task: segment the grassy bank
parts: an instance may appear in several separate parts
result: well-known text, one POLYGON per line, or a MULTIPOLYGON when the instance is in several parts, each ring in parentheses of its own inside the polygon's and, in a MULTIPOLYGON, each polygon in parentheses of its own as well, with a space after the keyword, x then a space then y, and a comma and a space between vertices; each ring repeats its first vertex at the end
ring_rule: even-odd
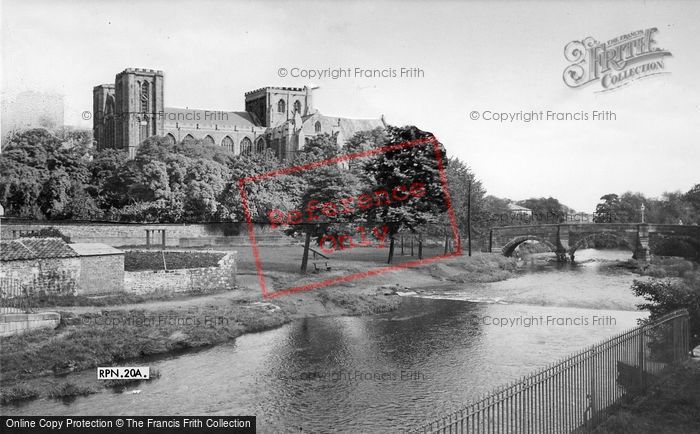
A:
POLYGON ((202 290, 196 290, 177 292, 155 291, 146 294, 124 293, 119 293, 97 296, 75 295, 66 295, 44 294, 35 296, 31 300, 31 307, 36 308, 72 307, 79 306, 88 306, 103 307, 163 301, 185 300, 193 297, 205 295, 212 295, 226 292, 230 289, 202 290))
POLYGON ((632 434, 649 433, 685 433, 698 432, 700 428, 700 376, 700 360, 694 359, 682 366, 674 368, 660 383, 652 387, 648 393, 636 401, 620 407, 594 431, 597 433, 628 433, 632 434))
POLYGON ((385 290, 362 290, 349 294, 341 289, 324 288, 316 291, 275 299, 274 304, 257 302, 252 299, 233 299, 206 306, 192 306, 173 309, 157 309, 105 310, 77 315, 62 311, 62 325, 54 330, 40 330, 14 336, 0 338, 0 393, 3 403, 39 397, 55 398, 92 393, 99 390, 105 383, 95 380, 90 384, 55 384, 55 379, 70 373, 102 366, 118 366, 140 358, 211 346, 229 341, 243 334, 271 329, 303 316, 340 315, 352 315, 387 311, 396 308, 400 302, 399 297, 385 290))
MULTIPOLYGON (((515 276, 517 269, 515 260, 492 254, 476 254, 472 257, 463 256, 371 277, 330 287, 276 298, 268 302, 261 302, 259 290, 251 288, 200 297, 201 293, 184 294, 174 297, 167 294, 134 295, 126 294, 96 298, 81 297, 46 298, 39 301, 40 307, 58 307, 62 317, 61 326, 54 330, 40 330, 20 335, 0 338, 0 391, 3 403, 40 397, 55 398, 99 392, 106 383, 95 380, 79 384, 68 381, 56 383, 56 379, 67 374, 101 366, 124 366, 128 361, 207 347, 230 341, 246 333, 272 329, 298 318, 315 316, 362 315, 389 311, 399 306, 400 300, 395 291, 438 285, 472 282, 493 282, 515 276), (410 281, 411 288, 403 286, 410 281), (119 306, 129 304, 128 308, 119 306)), ((376 254, 368 250, 359 253, 359 258, 335 260, 333 271, 324 277, 367 270, 367 256, 376 254)), ((280 287, 304 283, 319 276, 279 271, 270 272, 269 280, 280 287)))

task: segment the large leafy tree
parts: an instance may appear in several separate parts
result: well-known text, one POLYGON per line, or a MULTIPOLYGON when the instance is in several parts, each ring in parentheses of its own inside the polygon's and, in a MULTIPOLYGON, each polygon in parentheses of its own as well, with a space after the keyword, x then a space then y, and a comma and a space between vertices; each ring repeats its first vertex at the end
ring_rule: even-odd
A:
POLYGON ((338 239, 340 232, 354 231, 354 224, 360 224, 356 214, 343 214, 334 212, 318 212, 324 203, 339 203, 341 199, 356 196, 360 190, 359 180, 350 172, 335 164, 331 164, 310 171, 306 174, 313 177, 313 182, 308 182, 302 197, 299 208, 303 214, 309 214, 306 210, 311 209, 315 219, 307 218, 301 225, 291 226, 287 232, 289 234, 303 233, 305 238, 301 268, 302 272, 306 271, 308 260, 311 238, 316 238, 316 243, 320 245, 323 241, 324 235, 331 235, 338 239))
MULTIPOLYGON (((438 168, 438 159, 432 143, 425 144, 397 149, 376 155, 366 164, 365 169, 372 180, 370 190, 364 192, 371 195, 379 189, 390 192, 397 188, 419 183, 424 186, 425 193, 419 197, 413 196, 404 201, 394 201, 382 206, 374 206, 363 211, 364 217, 369 225, 380 225, 388 227, 389 247, 388 263, 392 262, 394 253, 395 235, 404 228, 416 233, 420 226, 430 223, 437 223, 442 215, 448 208, 438 168)), ((431 133, 422 131, 414 126, 398 127, 389 126, 387 130, 387 145, 399 144, 424 138, 433 137, 431 133)), ((438 144, 438 151, 444 168, 448 163, 445 150, 442 144, 438 144)))
POLYGON ((0 156, 0 165, 3 175, 0 181, 0 199, 6 208, 8 214, 24 217, 43 218, 77 218, 68 212, 72 197, 82 191, 84 185, 91 179, 88 165, 91 155, 88 140, 79 134, 75 140, 66 140, 45 129, 31 129, 11 135, 0 156))
POLYGON ((594 223, 621 223, 627 221, 627 216, 623 214, 619 196, 616 194, 611 193, 605 195, 600 198, 601 202, 597 204, 593 219, 594 223))

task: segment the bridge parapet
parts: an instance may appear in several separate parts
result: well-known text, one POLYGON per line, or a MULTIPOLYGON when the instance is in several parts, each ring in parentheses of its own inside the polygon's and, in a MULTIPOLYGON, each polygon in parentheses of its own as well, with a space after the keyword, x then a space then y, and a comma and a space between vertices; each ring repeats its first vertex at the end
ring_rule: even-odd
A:
POLYGON ((660 237, 681 240, 688 243, 694 247, 700 260, 700 226, 678 225, 664 225, 641 223, 564 223, 556 224, 510 226, 492 228, 490 235, 490 252, 499 252, 509 257, 517 247, 524 242, 531 240, 545 244, 562 260, 566 260, 566 254, 573 260, 576 250, 594 238, 604 236, 614 238, 633 252, 633 258, 643 261, 649 261, 651 257, 651 245, 650 241, 652 237, 660 237))

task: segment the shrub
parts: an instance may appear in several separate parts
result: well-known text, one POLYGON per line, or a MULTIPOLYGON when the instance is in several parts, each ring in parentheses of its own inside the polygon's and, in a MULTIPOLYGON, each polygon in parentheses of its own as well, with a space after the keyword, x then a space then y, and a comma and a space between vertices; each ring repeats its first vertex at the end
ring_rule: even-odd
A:
POLYGON ((688 310, 690 315, 690 322, 691 344, 695 345, 700 344, 700 271, 683 272, 683 279, 661 279, 633 280, 632 289, 635 295, 643 297, 647 302, 638 305, 639 309, 648 310, 650 315, 647 321, 653 321, 668 313, 678 309, 684 308, 688 310))

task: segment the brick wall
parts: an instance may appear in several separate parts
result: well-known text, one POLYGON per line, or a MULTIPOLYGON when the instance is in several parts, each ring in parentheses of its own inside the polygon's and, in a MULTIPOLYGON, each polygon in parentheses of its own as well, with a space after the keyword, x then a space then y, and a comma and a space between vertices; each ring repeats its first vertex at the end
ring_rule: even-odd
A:
MULTIPOLYGON (((130 224, 87 222, 50 222, 42 221, 30 222, 3 218, 0 227, 0 238, 5 239, 12 239, 21 232, 37 231, 43 228, 54 227, 71 238, 71 242, 102 243, 115 247, 126 246, 146 246, 146 230, 156 230, 152 244, 160 245, 162 240, 158 230, 166 230, 166 247, 183 247, 229 245, 249 245, 248 229, 244 223, 163 224, 130 224)), ((269 243, 280 244, 290 243, 291 239, 278 230, 270 231, 269 226, 255 225, 256 240, 261 244, 269 243)))
POLYGON ((236 283, 236 252, 220 252, 225 254, 219 261, 217 267, 194 268, 188 269, 128 272, 124 272, 124 286, 126 291, 143 294, 156 291, 163 292, 180 292, 197 290, 233 289, 236 283))

